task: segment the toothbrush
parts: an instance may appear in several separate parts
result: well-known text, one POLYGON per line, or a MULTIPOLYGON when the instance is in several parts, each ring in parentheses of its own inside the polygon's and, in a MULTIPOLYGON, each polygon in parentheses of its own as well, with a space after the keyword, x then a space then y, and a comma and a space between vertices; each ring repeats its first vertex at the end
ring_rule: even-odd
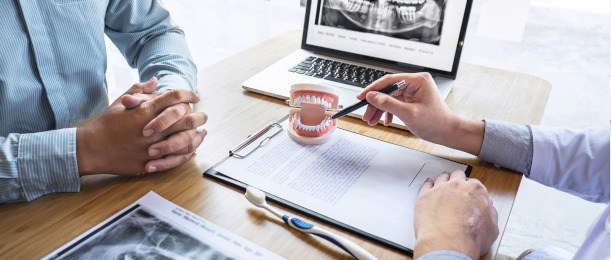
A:
POLYGON ((245 195, 248 201, 258 207, 263 208, 280 218, 288 225, 295 229, 305 233, 308 233, 325 239, 339 247, 356 259, 377 259, 377 258, 353 242, 335 234, 323 229, 303 220, 286 215, 273 208, 266 203, 266 196, 264 192, 251 186, 247 186, 245 195))

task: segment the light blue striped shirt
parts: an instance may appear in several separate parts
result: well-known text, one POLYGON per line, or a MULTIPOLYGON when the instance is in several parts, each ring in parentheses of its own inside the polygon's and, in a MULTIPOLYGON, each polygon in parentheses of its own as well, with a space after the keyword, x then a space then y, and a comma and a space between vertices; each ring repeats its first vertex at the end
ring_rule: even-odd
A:
POLYGON ((80 188, 76 150, 76 129, 72 127, 84 119, 103 111, 109 104, 105 85, 106 57, 104 33, 112 40, 133 68, 138 68, 142 82, 156 75, 159 79, 159 90, 174 88, 196 89, 196 69, 186 44, 183 33, 171 20, 169 14, 158 0, 0 0, 0 203, 30 201, 46 194, 57 192, 77 192, 80 188))

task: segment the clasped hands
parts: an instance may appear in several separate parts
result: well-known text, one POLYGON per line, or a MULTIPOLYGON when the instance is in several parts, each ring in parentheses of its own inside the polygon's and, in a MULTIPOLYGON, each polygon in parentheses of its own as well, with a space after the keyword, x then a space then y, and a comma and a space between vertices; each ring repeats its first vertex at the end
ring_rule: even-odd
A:
POLYGON ((149 81, 133 85, 125 94, 116 100, 102 113, 94 119, 77 128, 77 161, 80 176, 85 175, 105 173, 123 175, 138 175, 142 173, 151 173, 173 168, 188 160, 202 142, 207 133, 205 129, 197 129, 207 121, 207 115, 202 112, 194 112, 190 105, 199 102, 199 97, 195 92, 188 90, 171 90, 156 92, 157 79, 152 77, 149 81))

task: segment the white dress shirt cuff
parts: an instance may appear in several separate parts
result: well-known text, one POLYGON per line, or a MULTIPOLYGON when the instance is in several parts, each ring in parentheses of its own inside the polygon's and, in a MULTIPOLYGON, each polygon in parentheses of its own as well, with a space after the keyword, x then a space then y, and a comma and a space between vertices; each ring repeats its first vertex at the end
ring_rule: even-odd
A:
POLYGON ((532 140, 532 135, 529 127, 525 125, 520 125, 491 120, 486 120, 484 138, 478 157, 483 160, 490 162, 496 165, 520 172, 528 177, 529 175, 532 162, 533 149, 532 140))

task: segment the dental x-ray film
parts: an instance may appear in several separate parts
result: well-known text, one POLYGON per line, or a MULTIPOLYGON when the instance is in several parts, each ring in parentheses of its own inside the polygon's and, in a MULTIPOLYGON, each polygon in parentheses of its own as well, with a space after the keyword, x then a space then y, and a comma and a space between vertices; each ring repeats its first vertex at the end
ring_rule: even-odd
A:
POLYGON ((323 2, 320 17, 317 17, 318 25, 340 28, 354 31, 372 33, 393 37, 406 40, 426 43, 435 45, 439 45, 440 37, 444 19, 445 0, 320 0, 323 2))

